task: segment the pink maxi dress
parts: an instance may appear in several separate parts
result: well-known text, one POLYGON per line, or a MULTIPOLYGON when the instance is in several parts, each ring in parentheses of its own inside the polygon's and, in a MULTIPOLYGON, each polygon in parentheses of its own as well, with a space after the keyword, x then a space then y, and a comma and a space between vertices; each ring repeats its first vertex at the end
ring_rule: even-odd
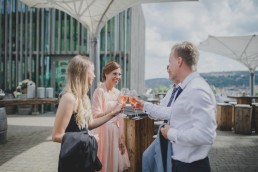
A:
MULTIPOLYGON (((124 153, 122 156, 119 146, 119 140, 124 134, 124 121, 121 113, 115 117, 110 120, 103 125, 93 130, 94 134, 98 134, 99 138, 98 145, 98 156, 103 166, 101 172, 122 172, 130 167, 130 163, 126 147, 124 153)), ((104 83, 101 83, 98 87, 94 92, 92 102, 92 111, 94 118, 97 118, 96 114, 107 112, 111 111, 117 103, 120 93, 119 89, 114 88, 108 92, 104 83)))

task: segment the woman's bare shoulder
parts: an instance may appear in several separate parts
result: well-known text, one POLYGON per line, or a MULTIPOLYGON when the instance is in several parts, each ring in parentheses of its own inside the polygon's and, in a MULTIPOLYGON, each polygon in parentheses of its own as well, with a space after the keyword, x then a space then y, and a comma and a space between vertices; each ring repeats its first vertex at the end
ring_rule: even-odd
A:
POLYGON ((61 98, 61 103, 63 101, 64 102, 71 103, 75 103, 76 98, 75 97, 72 93, 66 92, 68 93, 63 94, 61 98))

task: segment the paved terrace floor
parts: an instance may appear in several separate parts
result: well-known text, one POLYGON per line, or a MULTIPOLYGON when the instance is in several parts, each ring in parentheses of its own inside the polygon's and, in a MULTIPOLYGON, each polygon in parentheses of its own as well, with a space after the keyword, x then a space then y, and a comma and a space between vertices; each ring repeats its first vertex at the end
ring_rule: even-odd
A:
MULTIPOLYGON (((8 115, 8 138, 7 136, 8 143, 0 145, 0 172, 56 172, 57 170, 58 156, 60 148, 60 144, 51 142, 51 134, 54 121, 54 114, 42 114, 37 116, 15 115, 8 115)), ((217 131, 218 136, 209 155, 211 164, 212 172, 258 172, 258 134, 246 135, 238 135, 230 131, 217 131)))

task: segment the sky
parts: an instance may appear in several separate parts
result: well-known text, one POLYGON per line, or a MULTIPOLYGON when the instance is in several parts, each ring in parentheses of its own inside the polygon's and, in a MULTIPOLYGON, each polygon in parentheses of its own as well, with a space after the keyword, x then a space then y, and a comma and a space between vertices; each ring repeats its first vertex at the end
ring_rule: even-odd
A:
MULTIPOLYGON (((168 64, 168 59, 171 48, 175 43, 185 41, 190 41, 198 46, 203 41, 207 39, 208 35, 219 36, 237 36, 258 34, 258 0, 218 0, 214 1, 210 0, 198 0, 200 1, 188 2, 179 2, 159 3, 143 4, 142 6, 145 19, 146 31, 145 69, 145 79, 160 78, 164 78, 168 77, 166 67, 168 64), (155 70, 153 70, 154 64, 155 66, 155 70)), ((241 63, 228 58, 211 53, 200 51, 200 56, 198 66, 198 72, 203 73, 211 72, 234 71, 247 71, 248 69, 241 63)))

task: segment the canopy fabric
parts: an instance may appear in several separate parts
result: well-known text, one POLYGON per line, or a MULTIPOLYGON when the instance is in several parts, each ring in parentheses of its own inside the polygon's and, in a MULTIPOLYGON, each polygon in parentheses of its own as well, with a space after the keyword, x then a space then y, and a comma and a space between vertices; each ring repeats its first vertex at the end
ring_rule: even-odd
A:
POLYGON ((218 54, 235 60, 240 62, 246 66, 250 71, 254 72, 254 71, 258 65, 258 46, 257 48, 258 43, 258 39, 257 35, 250 35, 248 36, 240 36, 222 37, 210 36, 204 41, 200 43, 199 48, 201 50, 218 54))
POLYGON ((131 0, 20 0, 31 7, 42 8, 54 8, 65 12, 70 15, 76 19, 86 27, 87 27, 91 34, 99 35, 98 33, 108 20, 115 16, 120 12, 128 8, 142 3, 161 2, 168 2, 183 1, 187 1, 185 0, 131 0))
POLYGON ((236 36, 222 37, 210 36, 204 41, 200 43, 199 48, 201 50, 218 54, 235 60, 238 61, 243 64, 249 69, 250 73, 250 81, 251 95, 255 94, 254 93, 254 72, 258 65, 258 39, 257 35, 250 35, 246 36, 236 36))
MULTIPOLYGON (((90 44, 90 56, 93 60, 95 66, 99 66, 100 62, 99 61, 99 52, 98 48, 99 36, 101 29, 106 23, 110 19, 119 13, 130 7, 144 3, 151 3, 155 2, 156 3, 162 2, 195 1, 199 0, 21 0, 22 2, 31 7, 40 8, 54 8, 62 11, 68 14, 76 19, 84 26, 88 29, 91 41, 90 44)), ((100 80, 100 69, 96 67, 96 78, 93 83, 93 88, 96 88, 97 84, 100 80)))

